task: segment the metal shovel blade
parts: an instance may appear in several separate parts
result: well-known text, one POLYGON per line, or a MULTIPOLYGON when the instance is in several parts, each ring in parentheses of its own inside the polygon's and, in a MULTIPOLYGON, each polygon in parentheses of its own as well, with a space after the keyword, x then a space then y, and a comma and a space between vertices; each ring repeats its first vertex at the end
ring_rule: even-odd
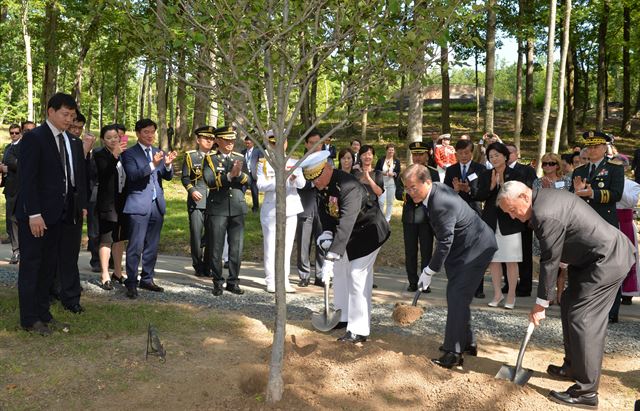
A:
POLYGON ((506 365, 503 365, 494 378, 509 380, 520 386, 525 385, 533 374, 533 370, 521 368, 525 350, 535 326, 532 322, 530 322, 524 339, 521 344, 517 360, 516 366, 514 367, 506 365))
POLYGON ((327 332, 333 329, 340 321, 341 314, 341 310, 334 310, 329 307, 329 294, 330 281, 325 281, 324 294, 324 311, 320 313, 312 313, 312 323, 313 327, 322 332, 327 332))

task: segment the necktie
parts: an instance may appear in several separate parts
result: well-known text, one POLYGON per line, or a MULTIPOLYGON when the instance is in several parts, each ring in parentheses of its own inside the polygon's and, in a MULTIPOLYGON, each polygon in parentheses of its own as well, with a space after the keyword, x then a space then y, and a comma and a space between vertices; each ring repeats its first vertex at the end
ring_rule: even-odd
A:
POLYGON ((59 152, 60 159, 65 171, 65 191, 67 193, 70 182, 70 178, 71 172, 67 154, 65 145, 65 141, 62 133, 57 135, 59 152))
POLYGON ((466 178, 467 174, 467 166, 468 165, 464 164, 462 169, 462 173, 461 178, 462 176, 462 180, 463 182, 466 178))
POLYGON ((593 179, 595 175, 596 164, 591 164, 591 167, 588 180, 589 180, 590 183, 593 179))
MULTIPOLYGON (((155 201, 157 197, 156 189, 155 186, 155 182, 156 174, 154 171, 151 175, 151 182, 153 185, 153 194, 152 201, 155 201)), ((151 162, 151 158, 150 147, 147 147, 145 150, 148 161, 151 162)))

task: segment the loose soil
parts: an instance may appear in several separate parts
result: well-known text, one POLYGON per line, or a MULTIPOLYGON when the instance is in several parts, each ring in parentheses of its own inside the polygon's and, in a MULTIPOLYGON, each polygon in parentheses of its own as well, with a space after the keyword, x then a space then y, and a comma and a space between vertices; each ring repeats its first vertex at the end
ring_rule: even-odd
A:
MULTIPOLYGON (((370 342, 354 345, 335 342, 341 332, 322 334, 310 329, 310 321, 288 325, 284 374, 285 390, 283 400, 275 405, 266 404, 265 397, 273 324, 230 313, 225 315, 216 330, 201 329, 189 334, 174 335, 170 330, 157 330, 167 351, 166 363, 153 356, 145 361, 144 350, 145 335, 121 337, 90 337, 111 339, 110 349, 92 353, 90 340, 84 357, 64 355, 64 347, 55 347, 23 360, 1 380, 4 386, 0 392, 0 408, 37 408, 53 410, 96 409, 104 410, 143 409, 189 410, 212 409, 303 409, 386 410, 390 409, 477 410, 567 410, 547 399, 548 390, 565 390, 569 383, 550 379, 544 372, 549 363, 559 364, 562 359, 561 346, 553 350, 529 347, 523 365, 536 371, 525 387, 493 378, 502 365, 515 363, 518 347, 481 340, 479 357, 465 357, 464 369, 446 370, 431 364, 430 358, 437 356, 441 341, 435 338, 392 335, 374 335, 370 342), (19 394, 19 404, 12 402, 12 396, 19 394)), ((606 357, 600 387, 600 409, 632 410, 640 388, 640 371, 637 362, 621 357, 606 357)), ((1 353, 19 352, 25 341, 15 341, 1 349, 1 353)), ((211 315, 210 309, 193 312, 197 316, 211 315)))

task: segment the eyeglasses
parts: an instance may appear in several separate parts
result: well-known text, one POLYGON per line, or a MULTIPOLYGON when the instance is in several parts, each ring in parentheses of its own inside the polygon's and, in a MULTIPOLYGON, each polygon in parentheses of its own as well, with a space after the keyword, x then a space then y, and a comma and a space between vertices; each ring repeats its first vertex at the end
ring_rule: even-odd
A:
POLYGON ((406 187, 405 185, 405 192, 408 194, 416 193, 420 188, 419 186, 406 187))
POLYGON ((556 166, 559 164, 556 162, 542 162, 542 165, 543 167, 548 166, 556 166))
POLYGON ((22 133, 18 131, 19 132, 11 132, 10 130, 9 134, 12 135, 18 135, 22 133))

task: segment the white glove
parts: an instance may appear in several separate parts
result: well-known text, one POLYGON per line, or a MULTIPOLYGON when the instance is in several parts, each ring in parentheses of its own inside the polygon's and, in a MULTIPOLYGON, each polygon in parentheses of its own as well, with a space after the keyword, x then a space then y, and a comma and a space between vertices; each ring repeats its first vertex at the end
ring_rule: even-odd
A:
POLYGON ((318 247, 319 247, 325 251, 327 251, 330 249, 333 239, 333 233, 330 231, 324 231, 317 239, 317 243, 318 247))
POLYGON ((324 260, 322 270, 322 279, 326 284, 326 282, 330 282, 334 274, 333 272, 334 268, 334 261, 328 260, 324 260))
POLYGON ((419 279, 417 286, 423 290, 421 291, 426 291, 429 286, 430 286, 432 279, 432 275, 427 273, 427 268, 425 267, 422 272, 419 279))

